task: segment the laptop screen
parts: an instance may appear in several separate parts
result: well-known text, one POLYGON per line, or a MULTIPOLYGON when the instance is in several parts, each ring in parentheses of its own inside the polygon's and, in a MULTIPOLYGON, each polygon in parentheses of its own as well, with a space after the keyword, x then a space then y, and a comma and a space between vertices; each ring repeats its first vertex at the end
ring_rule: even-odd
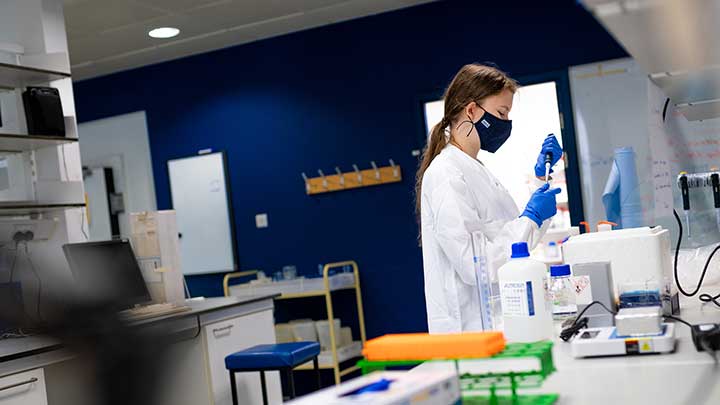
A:
POLYGON ((126 309, 138 304, 150 302, 151 298, 140 268, 130 244, 127 240, 116 240, 118 241, 96 242, 64 245, 63 248, 75 281, 77 299, 86 304, 109 305, 119 309, 126 309))

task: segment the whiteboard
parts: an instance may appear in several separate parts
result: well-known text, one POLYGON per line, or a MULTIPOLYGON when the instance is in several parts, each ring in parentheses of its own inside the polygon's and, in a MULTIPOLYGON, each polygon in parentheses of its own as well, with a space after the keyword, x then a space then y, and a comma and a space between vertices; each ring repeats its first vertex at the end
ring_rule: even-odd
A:
POLYGON ((228 196, 227 175, 225 168, 225 156, 223 151, 168 161, 169 177, 173 209, 177 212, 177 222, 180 235, 180 251, 182 262, 183 274, 196 274, 235 271, 237 264, 230 200, 228 196))
MULTIPOLYGON (((613 161, 613 150, 618 147, 631 146, 635 152, 644 221, 645 225, 661 225, 675 232, 677 228, 671 210, 681 208, 681 197, 676 184, 676 177, 680 171, 695 172, 709 171, 711 167, 720 165, 720 118, 690 122, 669 103, 665 121, 663 113, 667 96, 648 76, 633 59, 628 58, 572 67, 569 71, 586 220, 592 224, 605 219, 605 213, 601 198, 613 161)), ((685 237, 683 242, 692 245, 704 245, 720 239, 716 224, 712 195, 708 189, 691 192, 693 238, 689 241, 685 237)))

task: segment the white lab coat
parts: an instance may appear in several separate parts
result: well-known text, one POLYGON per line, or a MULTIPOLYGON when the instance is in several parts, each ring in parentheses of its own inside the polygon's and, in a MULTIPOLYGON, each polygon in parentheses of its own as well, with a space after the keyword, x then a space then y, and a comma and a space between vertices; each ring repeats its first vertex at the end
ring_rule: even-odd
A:
POLYGON ((512 243, 526 241, 531 249, 535 247, 546 230, 549 220, 540 229, 535 222, 526 217, 519 217, 520 211, 508 192, 482 163, 468 155, 450 143, 433 161, 423 176, 421 198, 421 221, 425 292, 429 333, 444 333, 482 330, 479 293, 473 260, 472 233, 479 232, 484 236, 488 268, 496 270, 509 259, 512 243))

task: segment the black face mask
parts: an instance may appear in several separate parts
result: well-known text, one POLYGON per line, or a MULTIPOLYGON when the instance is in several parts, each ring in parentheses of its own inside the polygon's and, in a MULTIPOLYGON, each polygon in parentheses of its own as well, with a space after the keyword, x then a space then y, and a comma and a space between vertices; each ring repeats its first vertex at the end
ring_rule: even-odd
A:
MULTIPOLYGON (((488 112, 488 111, 481 107, 485 112, 481 118, 474 126, 479 135, 481 145, 481 149, 494 154, 507 140, 510 136, 512 128, 512 121, 501 119, 488 112)), ((464 122, 472 122, 470 119, 464 122)), ((469 136, 471 131, 466 135, 469 136)))

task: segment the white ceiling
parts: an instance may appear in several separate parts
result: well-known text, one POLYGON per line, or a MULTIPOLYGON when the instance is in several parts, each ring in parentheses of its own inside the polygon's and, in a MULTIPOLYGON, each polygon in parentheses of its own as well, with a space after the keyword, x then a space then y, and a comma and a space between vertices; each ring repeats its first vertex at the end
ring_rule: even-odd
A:
POLYGON ((429 2, 434 0, 64 0, 66 21, 73 77, 77 79, 83 79, 249 42, 293 32, 429 2), (178 27, 181 31, 179 36, 169 39, 154 39, 146 35, 150 29, 164 26, 178 27))

